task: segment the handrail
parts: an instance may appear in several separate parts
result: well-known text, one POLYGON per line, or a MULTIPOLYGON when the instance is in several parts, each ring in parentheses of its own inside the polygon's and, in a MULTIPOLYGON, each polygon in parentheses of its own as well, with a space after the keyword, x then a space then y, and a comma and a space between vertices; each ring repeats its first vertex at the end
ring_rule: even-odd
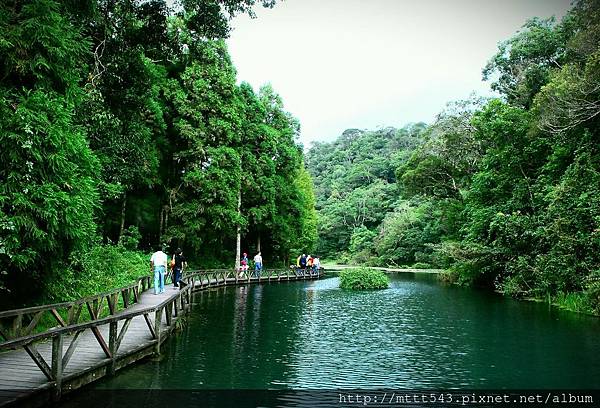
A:
MULTIPOLYGON (((5 328, 0 325, 0 334, 6 340, 0 343, 0 351, 21 348, 26 352, 48 381, 39 386, 49 390, 56 401, 64 390, 70 389, 73 384, 77 387, 85 383, 84 377, 92 372, 86 360, 77 355, 81 338, 96 344, 102 352, 94 364, 93 373, 101 376, 115 373, 117 369, 130 363, 134 354, 136 359, 151 354, 160 355, 161 344, 176 327, 177 322, 183 313, 189 313, 192 302, 192 291, 217 286, 276 281, 284 281, 316 278, 321 276, 321 271, 304 271, 301 275, 294 269, 280 270, 262 270, 260 279, 251 275, 253 271, 247 271, 244 277, 237 271, 229 269, 189 270, 182 279, 189 284, 170 292, 166 299, 153 298, 161 303, 148 306, 139 305, 134 309, 126 310, 132 292, 135 302, 139 302, 143 290, 152 288, 153 280, 150 276, 140 277, 135 284, 71 302, 65 302, 3 312, 3 319, 13 318, 13 324, 18 328, 9 333, 15 335, 10 337, 1 331, 5 328), (60 325, 37 333, 33 332, 45 311, 50 311, 60 325), (79 318, 85 304, 92 320, 80 323, 79 318), (63 320, 57 309, 68 307, 68 318, 63 320), (80 372, 67 374, 64 369, 71 364, 80 372), (117 310, 117 300, 120 293, 123 298, 123 310, 117 310), (104 309, 104 299, 109 306, 110 316, 102 316, 104 309), (139 327, 146 327, 148 332, 140 334, 139 327), (51 350, 46 343, 39 343, 44 340, 51 340, 51 350), (127 342, 123 342, 126 335, 132 332, 127 342), (121 344, 129 344, 123 352, 121 344), (130 326, 137 329, 128 332, 130 326), (136 348, 130 349, 133 341, 136 348)), ((6 353, 7 358, 13 358, 12 354, 6 353)))
MULTIPOLYGON (((56 327, 45 327, 39 324, 48 311, 53 323, 63 327, 67 327, 79 324, 85 306, 91 322, 103 317, 108 305, 108 316, 112 316, 121 311, 127 309, 130 305, 138 302, 140 294, 153 286, 153 276, 147 275, 138 278, 132 284, 95 295, 89 296, 72 301, 4 311, 0 312, 0 336, 4 339, 0 341, 0 347, 11 340, 25 339, 34 335, 46 333, 56 329, 56 327), (41 332, 37 333, 41 328, 41 332)), ((164 283, 169 283, 167 278, 164 283)))
MULTIPOLYGON (((11 310, 0 312, 0 334, 4 339, 0 344, 0 350, 14 347, 42 339, 54 337, 59 333, 68 333, 120 320, 129 316, 134 317, 141 314, 152 312, 164 306, 163 304, 129 312, 125 311, 129 306, 129 302, 136 303, 142 291, 153 287, 153 278, 150 274, 136 279, 135 283, 95 295, 82 298, 78 300, 11 310), (44 312, 50 312, 60 327, 50 327, 39 333, 35 333, 44 312), (80 313, 86 305, 91 319, 85 322, 80 322, 80 313), (2 323, 2 319, 14 318, 12 330, 2 323), (67 309, 68 318, 63 319, 57 309, 67 309), (107 316, 102 317, 101 313, 105 310, 104 299, 108 305, 109 312, 107 316), (119 293, 123 299, 123 308, 118 310, 118 299, 119 293), (22 321, 25 315, 30 321, 22 321)), ((233 278, 237 282, 256 281, 257 277, 253 276, 254 271, 248 270, 244 272, 233 269, 199 269, 187 271, 182 279, 194 288, 196 279, 200 277, 200 285, 204 286, 202 277, 208 277, 208 287, 233 278)), ((261 273, 261 280, 281 279, 299 275, 293 269, 263 269, 261 273)), ((172 280, 172 275, 169 279, 165 278, 165 284, 172 280)), ((304 276, 315 276, 312 272, 304 276)), ((190 290, 183 287, 181 291, 190 290)))
MULTIPOLYGON (((92 321, 51 329, 47 331, 33 335, 9 340, 0 344, 0 350, 13 348, 29 344, 39 340, 56 337, 60 335, 72 333, 94 327, 118 321, 132 318, 162 309, 168 304, 173 302, 176 298, 169 298, 158 304, 133 311, 127 311, 107 317, 97 319, 92 321)), ((190 290, 190 286, 186 286, 179 291, 180 295, 190 290)))
POLYGON ((10 317, 26 313, 32 313, 40 311, 67 307, 77 305, 102 297, 109 296, 127 289, 139 286, 140 282, 145 279, 152 278, 150 275, 146 275, 137 278, 135 282, 129 285, 101 293, 89 296, 72 301, 63 302, 45 305, 34 306, 25 308, 7 310, 5 311, 0 311, 0 318, 10 317))

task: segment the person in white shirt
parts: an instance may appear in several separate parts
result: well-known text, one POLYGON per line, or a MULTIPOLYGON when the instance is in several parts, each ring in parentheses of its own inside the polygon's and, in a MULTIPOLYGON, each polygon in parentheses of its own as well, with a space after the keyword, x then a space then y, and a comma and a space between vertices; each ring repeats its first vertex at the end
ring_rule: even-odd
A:
POLYGON ((167 268, 168 256, 161 250, 157 250, 151 257, 150 263, 151 265, 151 272, 154 271, 154 294, 164 293, 164 283, 165 273, 167 268))
POLYGON ((255 268, 255 273, 258 278, 260 278, 260 274, 262 269, 262 258, 260 250, 254 258, 255 268))
POLYGON ((317 274, 319 273, 320 265, 320 259, 318 257, 314 257, 313 260, 313 271, 317 273, 317 274))

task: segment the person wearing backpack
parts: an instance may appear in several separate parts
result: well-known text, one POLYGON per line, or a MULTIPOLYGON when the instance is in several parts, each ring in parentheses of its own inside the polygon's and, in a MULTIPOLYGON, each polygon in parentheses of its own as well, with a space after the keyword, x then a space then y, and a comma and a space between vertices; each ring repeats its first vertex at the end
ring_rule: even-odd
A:
POLYGON ((182 248, 177 248, 171 260, 171 266, 173 270, 173 281, 174 287, 179 287, 181 282, 182 274, 183 276, 183 271, 187 266, 187 261, 182 252, 182 248))

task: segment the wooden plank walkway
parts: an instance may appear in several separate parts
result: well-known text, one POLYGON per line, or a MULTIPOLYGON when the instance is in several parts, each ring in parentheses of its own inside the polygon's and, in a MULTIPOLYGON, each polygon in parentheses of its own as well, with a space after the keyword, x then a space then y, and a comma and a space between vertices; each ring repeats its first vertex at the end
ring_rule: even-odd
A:
MULTIPOLYGON (((7 404, 27 395, 42 392, 53 385, 23 347, 19 349, 0 353, 0 406, 7 404)), ((92 373, 98 369, 106 368, 113 360, 107 357, 93 331, 88 329, 80 333, 77 332, 63 336, 64 349, 73 343, 73 339, 77 336, 76 343, 76 351, 63 369, 62 383, 65 391, 80 387, 82 381, 76 381, 83 373, 92 372, 90 380, 97 376, 92 373)), ((115 356, 117 360, 140 352, 140 358, 144 357, 152 352, 156 341, 143 314, 132 317, 115 356), (144 349, 150 349, 147 353, 143 353, 144 349)), ((149 289, 140 296, 140 301, 122 312, 114 315, 129 314, 151 308, 174 299, 179 296, 179 290, 171 285, 166 285, 164 294, 154 295, 153 289, 149 289)), ((52 339, 46 339, 35 344, 35 348, 46 362, 52 361, 52 339)), ((97 326, 103 339, 110 339, 110 322, 97 326)), ((167 317, 164 313, 161 317, 161 331, 168 331, 167 317)), ((117 331, 121 333, 127 319, 117 321, 117 331)), ((150 312, 147 316, 150 321, 150 325, 155 326, 155 314, 150 312)), ((161 340, 167 339, 165 335, 161 340)))
POLYGON ((0 406, 39 406, 59 398, 63 394, 79 388, 104 376, 114 374, 117 370, 145 357, 160 353, 160 347, 173 330, 179 317, 190 308, 192 292, 213 287, 257 283, 318 279, 323 273, 299 275, 292 271, 265 271, 260 278, 246 276, 241 277, 233 271, 225 270, 189 272, 184 279, 188 285, 181 289, 175 288, 169 283, 165 284, 165 293, 154 295, 150 277, 142 277, 135 285, 75 302, 43 306, 0 313, 0 335, 6 340, 0 343, 0 353, 0 406), (61 325, 35 333, 35 328, 44 313, 50 313, 61 325), (86 307, 91 317, 89 321, 80 322, 79 316, 86 307), (108 305, 108 316, 100 317, 105 309, 104 305, 108 305))

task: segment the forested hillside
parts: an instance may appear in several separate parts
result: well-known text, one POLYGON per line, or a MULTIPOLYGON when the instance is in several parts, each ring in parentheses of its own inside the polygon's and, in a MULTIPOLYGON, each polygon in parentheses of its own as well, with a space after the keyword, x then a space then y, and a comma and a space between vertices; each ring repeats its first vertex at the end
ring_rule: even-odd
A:
POLYGON ((343 263, 352 260, 358 262, 372 262, 371 245, 377 236, 376 232, 388 214, 403 203, 398 191, 396 180, 395 169, 407 160, 416 147, 423 142, 422 134, 425 128, 425 124, 414 124, 401 129, 388 128, 375 131, 347 130, 334 143, 315 143, 307 154, 307 166, 314 179, 317 201, 316 205, 319 215, 319 238, 317 252, 327 258, 339 258, 343 263))
MULTIPOLYGON (((95 0, 76 1, 26 0, 1 3, 0 10, 0 250, 2 305, 21 305, 41 300, 63 300, 99 290, 148 271, 148 257, 132 251, 153 249, 166 242, 171 250, 180 246, 195 265, 205 267, 219 265, 233 266, 238 228, 242 236, 242 250, 253 251, 260 245, 266 259, 280 266, 293 253, 310 249, 316 237, 313 186, 304 167, 302 149, 296 144, 299 122, 284 109, 282 100, 269 85, 256 92, 249 84, 236 85, 236 73, 222 39, 228 35, 230 17, 240 13, 249 13, 256 0, 235 0, 222 3, 193 0, 183 0, 177 9, 168 9, 166 1, 95 0)), ((274 1, 263 1, 264 6, 272 6, 274 1)))
POLYGON ((485 100, 474 99, 450 104, 432 125, 420 130, 413 146, 400 148, 387 141, 396 131, 361 132, 347 131, 333 144, 320 144, 311 149, 308 162, 315 181, 320 222, 319 250, 328 256, 380 265, 410 265, 418 263, 450 268, 449 278, 458 282, 494 288, 515 296, 549 298, 571 309, 600 313, 600 60, 600 1, 586 0, 576 3, 562 21, 535 19, 527 22, 521 31, 502 43, 483 71, 484 76, 501 95, 501 99, 485 100), (413 148, 409 158, 404 155, 413 148))

